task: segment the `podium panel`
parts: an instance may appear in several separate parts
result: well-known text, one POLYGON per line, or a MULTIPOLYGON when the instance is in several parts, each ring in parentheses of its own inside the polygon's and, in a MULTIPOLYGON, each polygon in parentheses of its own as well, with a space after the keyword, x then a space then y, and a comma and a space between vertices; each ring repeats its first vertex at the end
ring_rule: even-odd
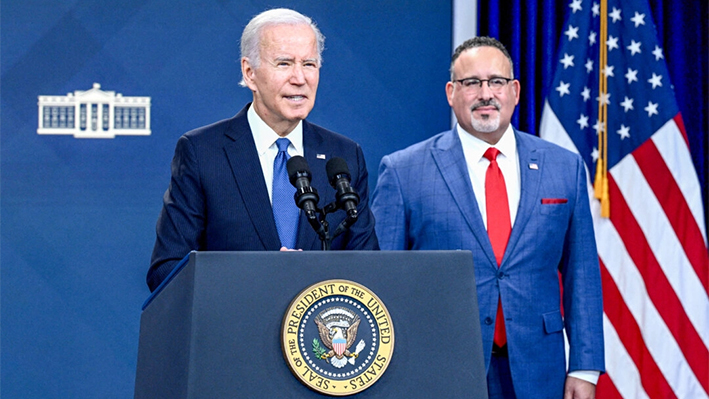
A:
POLYGON ((412 398, 459 397, 487 399, 487 392, 481 342, 472 255, 469 251, 343 251, 309 252, 192 252, 188 261, 150 301, 142 312, 135 394, 135 399, 256 398, 321 398, 327 396, 307 388, 291 373, 281 347, 281 329, 285 314, 294 298, 306 288, 326 280, 348 280, 364 286, 375 293, 388 310, 395 335, 393 354, 384 374, 368 389, 346 397, 369 398, 412 398))

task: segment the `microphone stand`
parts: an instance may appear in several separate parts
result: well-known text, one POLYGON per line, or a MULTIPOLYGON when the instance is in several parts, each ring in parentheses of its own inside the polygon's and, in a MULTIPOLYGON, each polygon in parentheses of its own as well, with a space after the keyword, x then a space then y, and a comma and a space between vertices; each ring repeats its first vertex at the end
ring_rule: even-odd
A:
POLYGON ((306 161, 302 156, 295 156, 290 158, 287 164, 289 179, 292 185, 296 187, 294 198, 297 207, 303 210, 309 223, 318 235, 322 243, 322 250, 331 250, 332 241, 341 234, 348 230, 351 225, 355 223, 358 218, 358 212, 356 207, 359 203, 360 198, 356 191, 349 184, 350 178, 348 168, 344 159, 336 157, 331 159, 326 166, 329 183, 337 190, 335 201, 320 209, 317 205, 319 197, 315 188, 310 186, 311 174, 306 161), (340 223, 331 237, 329 223, 326 218, 327 214, 337 211, 341 209, 347 214, 344 220, 340 223))
POLYGON ((322 243, 322 250, 325 251, 331 250, 331 244, 334 239, 349 229, 350 226, 355 223, 358 217, 357 209, 351 210, 335 230, 333 235, 330 237, 330 228, 329 223, 326 218, 327 214, 332 213, 338 210, 337 202, 332 202, 324 207, 323 209, 315 208, 318 213, 317 219, 308 217, 310 218, 307 219, 318 235, 322 243))

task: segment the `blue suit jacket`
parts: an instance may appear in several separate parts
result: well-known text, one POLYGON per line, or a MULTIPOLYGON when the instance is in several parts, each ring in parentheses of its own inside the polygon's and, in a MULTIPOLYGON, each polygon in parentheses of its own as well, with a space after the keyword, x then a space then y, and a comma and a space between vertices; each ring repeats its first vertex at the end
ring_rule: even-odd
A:
POLYGON ((506 326, 510 366, 517 398, 562 398, 566 373, 563 332, 565 326, 570 344, 569 370, 604 370, 602 319, 602 298, 599 266, 587 193, 585 168, 580 156, 531 135, 515 131, 520 164, 521 194, 517 215, 502 262, 499 269, 473 191, 459 137, 453 129, 383 158, 372 206, 377 222, 376 228, 381 248, 387 250, 427 250, 460 249, 472 251, 473 255, 486 367, 489 365, 498 299, 502 300, 506 326), (558 271, 562 272, 564 317, 561 313, 558 271), (564 199, 565 203, 543 204, 541 199, 564 199))
MULTIPOLYGON (((272 209, 251 130, 247 120, 248 104, 235 117, 188 132, 178 140, 172 164, 172 175, 170 185, 164 196, 164 204, 157 223, 157 237, 147 278, 148 287, 153 291, 180 260, 192 250, 213 251, 279 251, 280 245, 272 209)), ((335 199, 335 192, 328 183, 325 166, 328 160, 337 156, 343 158, 350 168, 351 184, 361 197, 357 222, 346 232, 333 241, 331 249, 367 250, 379 248, 374 229, 374 220, 368 205, 368 174, 361 147, 350 139, 303 120, 303 138, 304 154, 313 175, 311 185, 318 190, 321 208, 335 199)), ((305 250, 321 250, 321 241, 301 212, 296 247, 305 250)), ((344 212, 340 210, 328 216, 332 233, 344 218, 344 212)))

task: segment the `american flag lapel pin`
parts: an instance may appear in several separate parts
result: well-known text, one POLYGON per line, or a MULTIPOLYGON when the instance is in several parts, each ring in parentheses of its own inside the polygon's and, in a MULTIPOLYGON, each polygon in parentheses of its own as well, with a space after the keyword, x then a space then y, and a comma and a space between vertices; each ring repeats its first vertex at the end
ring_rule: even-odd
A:
POLYGON ((326 159, 326 155, 324 154, 316 154, 316 158, 319 159, 324 159, 322 160, 326 159))
POLYGON ((537 164, 535 163, 529 163, 529 169, 536 170, 540 169, 539 168, 537 164))

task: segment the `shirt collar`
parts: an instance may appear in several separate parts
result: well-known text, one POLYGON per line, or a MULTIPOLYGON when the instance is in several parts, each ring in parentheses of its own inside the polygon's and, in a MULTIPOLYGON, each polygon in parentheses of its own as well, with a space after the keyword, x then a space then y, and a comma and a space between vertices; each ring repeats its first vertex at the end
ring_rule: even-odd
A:
MULTIPOLYGON (((256 147, 259 156, 263 155, 266 151, 274 145, 277 139, 282 138, 278 134, 265 123, 255 111, 254 106, 249 106, 247 113, 247 119, 252 132, 256 147)), ((288 138, 295 149, 295 154, 303 154, 303 125, 301 120, 293 130, 285 137, 288 138)))
POLYGON ((506 158, 512 158, 516 153, 516 139, 511 123, 507 128, 498 142, 494 146, 474 136, 466 131, 457 123, 456 129, 465 152, 471 155, 470 161, 476 162, 483 158, 483 155, 489 147, 496 147, 506 158))

